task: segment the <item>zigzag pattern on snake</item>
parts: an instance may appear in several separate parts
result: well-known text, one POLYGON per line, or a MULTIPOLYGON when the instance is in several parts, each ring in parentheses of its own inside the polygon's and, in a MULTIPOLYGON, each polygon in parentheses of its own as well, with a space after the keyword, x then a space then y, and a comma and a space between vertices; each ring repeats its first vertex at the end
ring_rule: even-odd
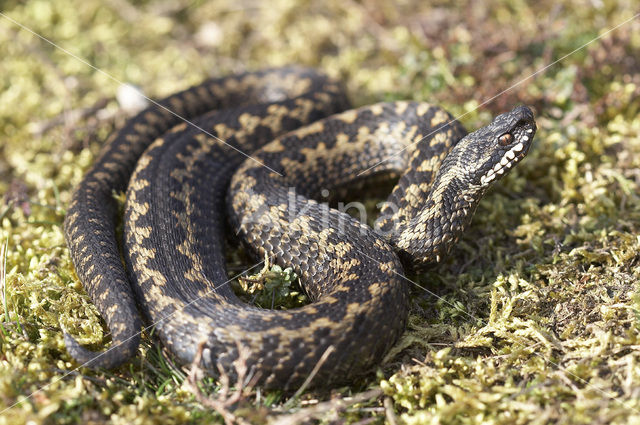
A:
POLYGON ((443 109, 424 103, 404 101, 378 104, 350 110, 339 84, 311 69, 289 67, 242 74, 211 80, 160 101, 170 112, 154 105, 130 120, 112 139, 76 190, 65 221, 65 234, 78 275, 111 331, 113 348, 101 353, 91 352, 65 334, 68 351, 80 362, 93 367, 115 367, 136 354, 142 322, 136 303, 161 342, 183 362, 192 362, 201 342, 205 343, 201 365, 215 374, 219 366, 232 376, 239 346, 247 348, 249 364, 263 386, 295 390, 309 375, 325 353, 330 353, 314 378, 314 385, 328 386, 352 380, 378 363, 404 330, 408 308, 408 290, 403 274, 405 269, 419 270, 443 258, 460 236, 487 188, 526 155, 536 130, 532 112, 524 105, 498 117, 489 125, 470 134, 443 109), (224 234, 238 234, 256 257, 273 256, 278 264, 294 268, 312 302, 302 308, 278 311, 264 310, 242 303, 227 284, 224 251, 224 234), (317 200, 322 189, 335 189, 376 175, 400 176, 373 229, 317 200), (123 265, 115 234, 116 208, 112 193, 128 189, 124 220, 123 265), (215 138, 184 122, 175 114, 186 118, 215 138))

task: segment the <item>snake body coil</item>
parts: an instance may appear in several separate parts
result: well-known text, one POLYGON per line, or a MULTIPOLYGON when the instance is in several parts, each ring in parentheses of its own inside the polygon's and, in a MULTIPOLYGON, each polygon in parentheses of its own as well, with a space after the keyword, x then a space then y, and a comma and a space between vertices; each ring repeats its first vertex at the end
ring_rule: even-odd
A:
POLYGON ((172 96, 134 117, 113 139, 76 190, 65 221, 65 235, 79 276, 112 332, 113 348, 99 354, 87 350, 66 334, 67 349, 74 358, 93 367, 115 367, 136 353, 141 325, 135 300, 165 346, 184 362, 193 361, 200 343, 204 342, 202 366, 215 372, 219 366, 232 375, 240 346, 248 352, 247 362, 264 386, 294 390, 322 362, 313 383, 325 386, 344 382, 376 365, 404 330, 408 307, 408 293, 402 266, 418 269, 443 257, 461 234, 488 186, 525 156, 536 129, 531 110, 521 106, 496 118, 490 125, 470 134, 440 108, 417 102, 383 103, 335 114, 348 106, 338 84, 312 70, 292 67, 244 74, 213 80, 172 96), (230 289, 224 259, 225 210, 234 229, 257 256, 272 255, 280 265, 293 266, 313 302, 301 308, 282 311, 261 310, 241 302, 230 289), (317 201, 322 190, 336 188, 382 172, 402 176, 382 209, 375 230, 317 201), (115 235, 115 207, 111 192, 124 190, 128 184, 123 248, 128 275, 121 262, 115 235), (178 116, 187 118, 191 125, 184 124, 178 116))

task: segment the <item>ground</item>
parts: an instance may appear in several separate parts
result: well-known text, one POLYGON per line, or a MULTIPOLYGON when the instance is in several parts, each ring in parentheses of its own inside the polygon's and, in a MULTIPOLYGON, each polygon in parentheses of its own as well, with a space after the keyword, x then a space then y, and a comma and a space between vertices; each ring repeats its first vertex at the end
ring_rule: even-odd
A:
POLYGON ((549 423, 640 423, 640 336, 637 299, 640 262, 640 20, 628 1, 465 1, 445 2, 349 0, 311 1, 147 1, 131 4, 123 0, 55 1, 3 1, 0 19, 0 191, 0 239, 4 248, 0 260, 0 424, 39 423, 216 423, 226 421, 297 423, 302 418, 314 418, 329 423, 475 423, 498 424, 549 423), (111 132, 125 121, 130 101, 116 96, 122 83, 136 84, 150 97, 161 97, 212 76, 291 63, 317 67, 342 80, 355 105, 398 99, 425 100, 445 107, 471 129, 487 124, 493 116, 523 102, 535 110, 539 129, 530 155, 483 200, 470 228, 447 261, 413 280, 411 319, 406 334, 370 379, 329 393, 306 392, 290 400, 276 392, 250 391, 235 404, 227 403, 219 382, 206 378, 196 392, 185 379, 188 368, 179 368, 148 335, 137 359, 115 371, 79 370, 63 348, 62 329, 68 329, 84 343, 98 348, 108 343, 108 334, 75 275, 62 234, 62 222, 71 192, 111 132))

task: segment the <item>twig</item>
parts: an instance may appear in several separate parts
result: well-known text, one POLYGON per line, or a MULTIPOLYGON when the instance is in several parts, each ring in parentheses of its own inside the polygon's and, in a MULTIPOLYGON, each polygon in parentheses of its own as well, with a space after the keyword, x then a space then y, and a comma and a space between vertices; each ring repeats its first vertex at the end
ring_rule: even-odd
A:
POLYGON ((326 361, 329 355, 335 351, 335 347, 331 344, 325 351, 311 372, 307 377, 301 386, 288 401, 284 404, 283 408, 290 408, 295 401, 304 391, 318 372, 321 367, 326 361))
POLYGON ((385 409, 385 413, 387 421, 390 425, 397 425, 397 419, 395 414, 392 400, 388 397, 385 397, 383 404, 385 409))
POLYGON ((378 419, 380 418, 374 417, 370 417, 365 419, 364 419, 357 422, 354 422, 353 425, 367 425, 371 423, 378 422, 378 419))
POLYGON ((94 114, 105 107, 110 99, 106 98, 103 98, 99 100, 92 106, 84 108, 67 111, 49 120, 35 123, 31 130, 31 134, 37 136, 41 136, 53 128, 62 125, 67 129, 73 127, 78 121, 94 114))
POLYGON ((271 267, 270 262, 270 258, 267 252, 265 254, 264 265, 262 269, 258 274, 251 277, 244 275, 240 275, 236 277, 240 281, 247 283, 251 282, 252 283, 261 284, 265 282, 266 276, 269 271, 271 267))
POLYGON ((219 379, 221 386, 220 392, 216 398, 208 397, 203 393, 198 385, 198 381, 202 378, 203 372, 200 365, 206 340, 202 340, 198 345, 197 351, 186 379, 185 384, 189 390, 193 393, 197 401, 206 407, 213 409, 223 417, 226 425, 231 425, 235 424, 248 425, 246 421, 232 413, 231 407, 243 399, 245 392, 249 392, 257 380, 259 375, 255 375, 245 387, 245 380, 249 369, 247 365, 247 360, 249 356, 249 350, 238 342, 238 358, 232 363, 237 372, 236 388, 233 392, 231 390, 229 377, 220 364, 217 365, 220 375, 219 379))
POLYGON ((269 421, 270 425, 295 425, 300 423, 307 419, 314 418, 318 419, 330 412, 337 413, 342 412, 352 405, 370 400, 378 397, 382 395, 382 390, 378 388, 361 393, 355 395, 351 397, 335 399, 320 403, 310 407, 301 409, 294 413, 283 415, 271 421, 269 421))

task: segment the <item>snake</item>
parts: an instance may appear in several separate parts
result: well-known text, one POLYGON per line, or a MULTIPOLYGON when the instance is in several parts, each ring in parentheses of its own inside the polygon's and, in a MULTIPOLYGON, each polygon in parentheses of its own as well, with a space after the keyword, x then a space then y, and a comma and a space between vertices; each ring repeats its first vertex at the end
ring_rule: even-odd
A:
POLYGON ((110 331, 111 348, 93 352, 64 331, 67 353, 82 365, 94 368, 116 368, 137 355, 142 330, 152 328, 152 334, 183 365, 197 361, 206 372, 237 376, 240 359, 258 385, 287 391, 306 383, 323 388, 345 383, 371 372, 405 331, 411 299, 406 274, 419 272, 444 259, 465 230, 486 190, 511 170, 528 152, 536 130, 533 112, 524 104, 494 118, 488 125, 470 133, 443 108, 419 101, 384 102, 352 109, 341 83, 314 69, 292 66, 234 74, 209 80, 151 104, 114 133, 74 191, 64 220, 65 237, 77 275, 110 331), (230 286, 225 256, 228 243, 239 240, 256 259, 272 258, 274 263, 294 270, 311 302, 301 307, 279 310, 263 309, 241 301, 230 286), (396 181, 372 227, 322 200, 327 193, 374 179, 396 181), (123 216, 113 193, 127 192, 123 216), (124 228, 121 237, 116 229, 121 221, 124 228))

